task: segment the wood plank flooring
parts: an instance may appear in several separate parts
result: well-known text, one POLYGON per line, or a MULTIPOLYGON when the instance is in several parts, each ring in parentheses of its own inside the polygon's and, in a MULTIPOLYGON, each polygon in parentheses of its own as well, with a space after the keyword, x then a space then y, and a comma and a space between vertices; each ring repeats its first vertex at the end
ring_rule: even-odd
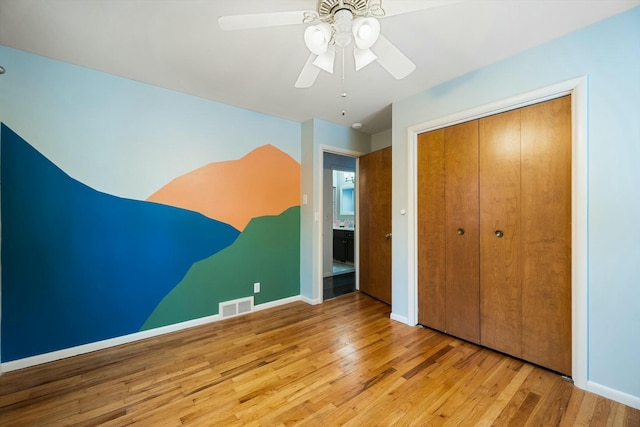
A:
POLYGON ((640 411, 578 389, 558 375, 523 362, 431 330, 407 326, 389 319, 389 306, 360 293, 352 293, 315 306, 295 303, 171 334, 0 375, 0 426, 106 425, 115 426, 135 424, 145 426, 216 425, 285 426, 294 425, 327 426, 427 426, 471 425, 558 426, 640 426, 640 411))

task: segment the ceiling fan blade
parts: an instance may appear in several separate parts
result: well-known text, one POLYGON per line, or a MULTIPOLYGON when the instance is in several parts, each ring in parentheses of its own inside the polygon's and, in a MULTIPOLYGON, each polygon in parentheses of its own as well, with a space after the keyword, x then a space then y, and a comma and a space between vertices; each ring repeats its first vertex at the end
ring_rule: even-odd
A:
POLYGON ((354 48, 354 53, 355 67, 356 71, 358 71, 377 59, 377 56, 369 49, 364 49, 354 48))
POLYGON ((221 29, 225 31, 239 30, 270 27, 288 25, 302 24, 305 18, 305 15, 311 13, 308 11, 287 11, 285 12, 266 13, 256 14, 250 14, 223 16, 218 17, 218 22, 221 29))
POLYGON ((386 1, 382 2, 382 8, 384 11, 384 17, 387 17, 401 14, 438 7, 452 5, 461 2, 465 0, 394 0, 390 1, 386 1))
POLYGON ((324 54, 319 56, 313 61, 313 65, 320 69, 325 71, 333 75, 334 70, 335 56, 335 48, 331 45, 328 50, 324 54))
POLYGON ((304 66, 301 71, 299 76, 295 84, 295 88, 307 88, 312 86, 317 78, 321 70, 312 63, 316 59, 316 55, 311 54, 308 58, 304 66))
POLYGON ((407 76, 416 69, 415 64, 404 55, 401 51, 382 35, 380 35, 377 42, 371 49, 377 56, 378 63, 390 73, 394 77, 399 80, 407 76))

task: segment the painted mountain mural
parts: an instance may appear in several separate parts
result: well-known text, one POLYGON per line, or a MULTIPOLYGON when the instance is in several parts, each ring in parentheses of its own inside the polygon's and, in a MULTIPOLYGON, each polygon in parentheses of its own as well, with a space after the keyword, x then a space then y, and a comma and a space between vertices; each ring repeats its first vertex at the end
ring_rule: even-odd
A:
POLYGON ((262 282, 262 292, 255 295, 258 304, 299 294, 299 212, 300 166, 291 157, 270 145, 260 147, 239 160, 213 163, 176 179, 145 201, 130 200, 99 192, 71 178, 2 123, 0 134, 1 146, 2 218, 2 325, 1 361, 7 362, 201 317, 217 314, 219 302, 253 295, 253 282, 262 282))
POLYGON ((160 302, 184 277, 195 262, 209 257, 232 244, 240 234, 236 228, 192 211, 164 205, 120 198, 99 192, 69 177, 3 124, 1 128, 2 236, 2 362, 10 361, 132 333, 138 331, 160 302))
POLYGON ((299 205, 300 195, 300 165, 293 158, 271 145, 264 145, 250 152, 239 160, 211 163, 175 179, 152 195, 147 200, 199 212, 206 216, 231 225, 242 231, 252 218, 268 215, 278 215, 290 207, 299 205))
POLYGON ((276 216, 266 216, 253 219, 234 243, 229 247, 204 260, 197 262, 183 279, 163 300, 144 324, 143 330, 206 316, 218 312, 218 303, 253 295, 253 283, 261 282, 261 292, 254 296, 256 304, 281 299, 299 294, 299 238, 299 221, 300 209, 297 205, 276 216))

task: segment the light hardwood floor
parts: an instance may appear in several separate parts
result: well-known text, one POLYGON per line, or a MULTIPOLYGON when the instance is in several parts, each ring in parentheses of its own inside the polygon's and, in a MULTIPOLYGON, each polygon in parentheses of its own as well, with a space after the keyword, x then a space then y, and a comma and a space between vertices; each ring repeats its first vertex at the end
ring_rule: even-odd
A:
POLYGON ((593 425, 640 426, 640 411, 577 389, 557 374, 428 329, 410 327, 389 319, 389 307, 360 293, 342 296, 316 306, 296 303, 110 349, 4 374, 0 377, 0 426, 62 425, 213 425, 218 426, 251 425, 385 426, 396 425, 514 425, 593 425))

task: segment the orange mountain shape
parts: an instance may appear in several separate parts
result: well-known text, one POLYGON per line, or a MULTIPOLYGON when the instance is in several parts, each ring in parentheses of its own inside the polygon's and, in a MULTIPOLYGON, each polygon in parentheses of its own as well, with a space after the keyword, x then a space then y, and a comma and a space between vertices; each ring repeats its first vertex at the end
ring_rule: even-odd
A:
POLYGON ((257 148, 238 160, 211 163, 173 180, 149 197, 148 201, 174 206, 198 212, 210 218, 229 224, 242 231, 252 218, 269 215, 278 215, 290 207, 299 205, 300 191, 300 165, 290 156, 273 146, 268 144, 257 148))

